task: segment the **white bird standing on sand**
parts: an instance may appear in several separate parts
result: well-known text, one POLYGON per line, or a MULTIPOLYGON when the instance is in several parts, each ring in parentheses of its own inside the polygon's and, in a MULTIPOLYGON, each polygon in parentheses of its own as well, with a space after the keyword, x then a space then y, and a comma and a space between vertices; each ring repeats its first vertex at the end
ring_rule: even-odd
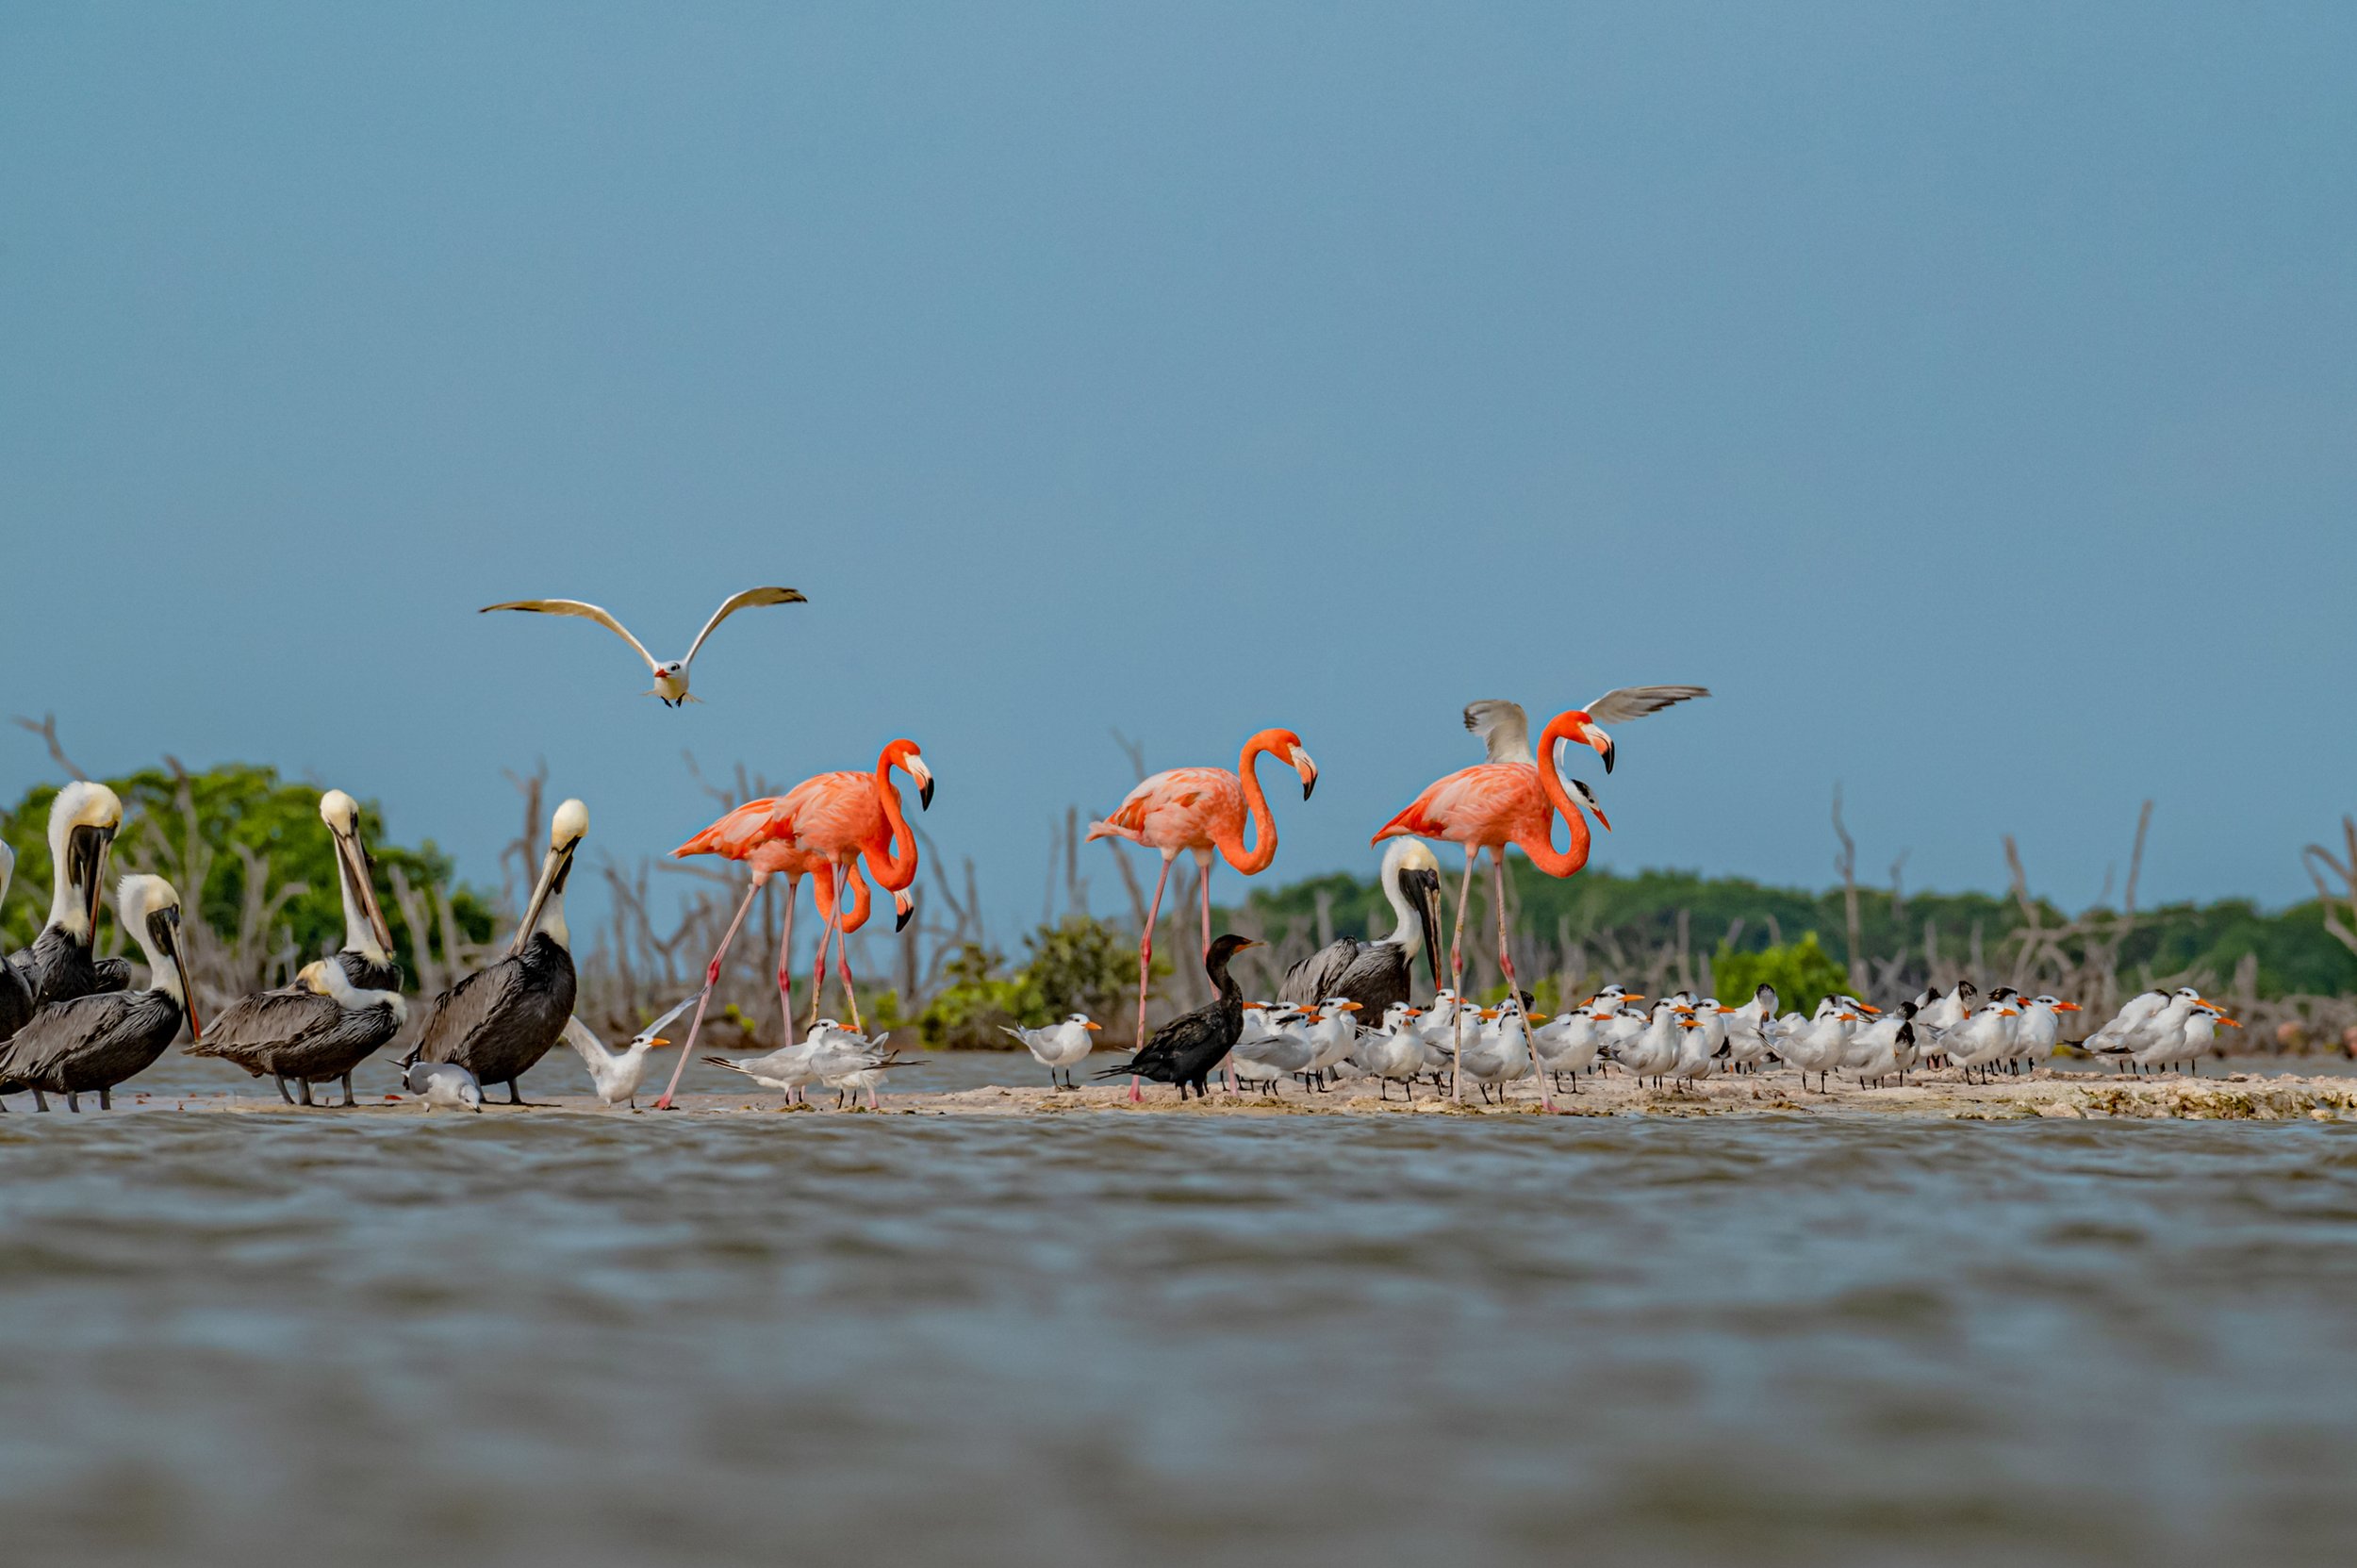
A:
POLYGON ((807 1084, 846 1078, 859 1071, 891 1065, 891 1054, 873 1046, 832 1018, 819 1019, 801 1042, 759 1056, 734 1059, 715 1055, 704 1057, 706 1063, 750 1078, 759 1084, 781 1091, 791 1100, 799 1095, 806 1100, 807 1084))
POLYGON ((2016 1037, 2014 1057, 2028 1064, 2034 1072, 2037 1064, 2052 1057, 2062 1030, 2061 1013, 2080 1011, 2078 1004, 2061 1000, 2050 995, 2042 995, 2021 1002, 2023 1014, 2016 1037))
POLYGON ((635 1112, 635 1094, 643 1079, 651 1050, 670 1045, 660 1033, 698 999, 690 996, 638 1032, 620 1052, 612 1051, 576 1016, 568 1019, 561 1039, 576 1052, 591 1078, 596 1096, 609 1110, 620 1101, 635 1112))
POLYGON ((421 1098, 429 1111, 436 1109, 463 1109, 481 1113, 484 1104, 481 1087, 471 1071, 461 1064, 415 1061, 405 1066, 404 1086, 421 1098))
POLYGON ((1560 1080, 1562 1073, 1573 1074, 1572 1092, 1579 1093, 1577 1075, 1594 1064, 1603 1041, 1603 1031, 1611 1015, 1614 1004, 1600 999, 1582 1007, 1568 1010, 1550 1018, 1532 1032, 1532 1045, 1541 1069, 1560 1080))
POLYGON ((881 1112, 879 1090, 890 1068, 905 1065, 898 1061, 896 1053, 887 1049, 889 1031, 870 1038, 847 1031, 837 1031, 842 1037, 882 1053, 882 1059, 872 1063, 858 1063, 849 1070, 822 1074, 821 1082, 837 1092, 836 1110, 844 1109, 847 1098, 854 1109, 858 1094, 864 1091, 868 1096, 870 1111, 881 1112))
POLYGON ((1258 1032, 1241 1034, 1231 1054, 1240 1083, 1267 1083, 1273 1092, 1284 1078, 1306 1072, 1316 1049, 1309 1032, 1314 1014, 1288 1008, 1267 1013, 1258 1032))
POLYGON ((1726 1014, 1726 1048, 1730 1070, 1755 1069, 1770 1052, 1763 1028, 1775 1017, 1776 993, 1772 985, 1762 983, 1755 991, 1752 999, 1726 1014))
POLYGON ((1425 1048, 1415 1023, 1422 1012, 1403 1000, 1389 1007, 1378 1029, 1363 1032, 1353 1055, 1363 1070, 1378 1080, 1378 1098, 1388 1098, 1388 1082, 1401 1081, 1412 1104, 1414 1078, 1426 1070, 1425 1048))
POLYGON ((1981 1069, 1985 1079, 1989 1066, 2012 1054, 2020 1017, 2020 1010, 2011 1005, 2009 998, 1993 995, 1963 1023, 1940 1036, 1939 1047, 1951 1063, 1970 1076, 1973 1068, 1981 1069))
MULTIPOLYGON (((1359 1034, 1357 1016, 1363 1005, 1345 997, 1334 997, 1322 999, 1308 1030, 1313 1051, 1307 1072, 1319 1076, 1348 1059, 1359 1034)), ((1317 1087, 1323 1087, 1322 1075, 1317 1087)))
POLYGON ((1803 1019, 1798 1013, 1788 1014, 1766 1030, 1770 1046, 1777 1056, 1800 1071, 1805 1090, 1808 1072, 1819 1073, 1821 1093, 1826 1089, 1826 1075, 1843 1066, 1852 1027, 1859 1021, 1859 1015, 1843 1010, 1827 998, 1814 1018, 1803 1019))
POLYGON ((1497 1008, 1482 1010, 1479 1015, 1486 1022, 1476 1034, 1464 1043, 1459 1061, 1465 1078, 1480 1086, 1485 1102, 1493 1087, 1501 1103, 1505 1102, 1507 1083, 1534 1073, 1527 1022, 1518 1004, 1509 999, 1497 1008))
POLYGON ((2112 1019, 2081 1044, 2089 1054, 2119 1063, 2127 1062, 2149 1045, 2152 1034, 2176 1032, 2189 1010, 2204 1001, 2199 991, 2187 985, 2168 994, 2151 990, 2131 999, 2112 1019))
POLYGON ((1850 1034, 1845 1049, 1845 1068, 1863 1084, 1881 1081, 1896 1074, 1902 1078, 1917 1060, 1914 1002, 1902 1002, 1897 1010, 1880 1015, 1850 1034))
POLYGON ((568 598, 507 602, 484 607, 480 613, 522 611, 585 618, 604 626, 627 641, 648 665, 653 676, 653 687, 644 695, 656 695, 669 707, 701 700, 689 695, 690 665, 702 644, 723 620, 744 607, 807 602, 803 594, 788 587, 766 586, 740 591, 724 601, 701 631, 684 658, 658 661, 630 631, 602 607, 568 598))
POLYGON ((1094 1045, 1091 1035, 1101 1029, 1083 1013, 1074 1013, 1059 1023, 1042 1028, 1002 1027, 1002 1032, 1017 1039, 1051 1074, 1051 1087, 1077 1090, 1070 1071, 1088 1057, 1094 1045), (1065 1081, 1058 1084, 1056 1075, 1062 1070, 1065 1081))

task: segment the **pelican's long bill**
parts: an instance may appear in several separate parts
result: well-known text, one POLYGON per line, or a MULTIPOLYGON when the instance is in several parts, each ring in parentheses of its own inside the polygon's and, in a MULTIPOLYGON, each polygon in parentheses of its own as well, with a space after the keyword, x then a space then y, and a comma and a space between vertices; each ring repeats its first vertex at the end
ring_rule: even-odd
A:
POLYGON ((331 825, 331 834, 341 873, 348 888, 352 889, 377 941, 386 953, 391 954, 394 946, 388 924, 373 891, 371 862, 359 837, 356 820, 349 830, 331 825))
POLYGON ((147 916, 148 932, 157 952, 171 964, 179 982, 182 1005, 186 1015, 191 1040, 201 1042, 201 1023, 196 1005, 193 982, 180 948, 179 937, 182 917, 179 906, 175 904, 149 913, 147 916))
POLYGON ((95 945, 105 863, 116 829, 85 823, 74 825, 68 837, 68 875, 80 893, 91 944, 95 945))
POLYGON ((1441 924, 1441 876, 1437 870, 1420 868, 1409 872, 1401 879, 1408 887, 1416 915, 1423 931, 1425 949, 1436 991, 1441 987, 1441 975, 1438 966, 1441 945, 1439 938, 1441 924))
POLYGON ((553 845, 545 852, 543 867, 509 950, 510 957, 521 951, 536 928, 544 907, 552 895, 562 891, 580 840, 576 838, 553 845))

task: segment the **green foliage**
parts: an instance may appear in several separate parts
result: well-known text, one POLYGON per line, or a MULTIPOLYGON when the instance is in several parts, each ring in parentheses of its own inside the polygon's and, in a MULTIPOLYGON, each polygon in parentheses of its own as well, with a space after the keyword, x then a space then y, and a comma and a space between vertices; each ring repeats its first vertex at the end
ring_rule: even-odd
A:
POLYGON ((1722 946, 1713 957, 1711 967, 1714 984, 1721 1000, 1733 1007, 1750 999, 1761 983, 1772 986, 1777 994, 1779 1013, 1797 1011, 1811 1015, 1823 998, 1847 991, 1849 982, 1845 968, 1822 949, 1813 930, 1796 942, 1752 951, 1737 951, 1722 946))
MULTIPOLYGON (((1660 946, 1674 940, 1679 911, 1688 911, 1692 939, 1710 944, 1741 920, 1732 949, 1747 953, 1790 944, 1798 932, 1843 933, 1846 928, 1840 890, 1814 893, 1688 872, 1657 870, 1623 874, 1592 867, 1571 879, 1550 879, 1518 865, 1514 879, 1521 932, 1554 943, 1566 933, 1583 941, 1603 933, 1660 946)), ((2257 954, 2262 996, 2357 994, 2357 958, 2322 929, 2322 906, 2314 900, 2278 912, 2263 912, 2245 900, 2202 905, 2182 904, 2140 911, 2118 958, 2124 978, 2200 969, 2224 978, 2246 953, 2257 954)), ((1913 894, 1895 901, 1887 889, 1861 888, 1861 939, 1866 953, 1887 956, 1904 949, 1920 961, 1933 940, 1945 961, 1959 961, 1970 950, 1975 932, 1989 954, 2022 922, 2013 900, 1981 893, 1913 894)), ((1391 930, 1391 915, 1373 880, 1336 874, 1251 893, 1250 906, 1277 939, 1288 930, 1314 933, 1317 892, 1327 892, 1336 930, 1379 935, 1391 930)), ((2042 922, 2063 924, 2063 913, 2040 901, 2042 922)), ((1714 982, 1724 1000, 1734 999, 1714 960, 1714 982)), ((1454 899, 1457 879, 1447 878, 1447 897, 1454 899)))
MULTIPOLYGON (((1040 927, 1026 939, 1030 959, 1019 970, 1004 974, 1004 956, 969 942, 946 966, 946 983, 917 1020, 920 1038, 927 1048, 997 1049, 1019 1048, 1000 1029, 1009 1026, 1039 1027, 1080 1011, 1101 1021, 1114 1014, 1135 982, 1135 948, 1114 929, 1087 916, 1073 916, 1055 925, 1040 927)), ((1168 974, 1167 966, 1158 963, 1155 974, 1168 974)))
MULTIPOLYGON (((344 931, 338 867, 331 835, 319 816, 319 790, 284 782, 269 767, 232 764, 186 776, 186 803, 179 780, 157 768, 106 781, 123 799, 125 817, 110 868, 110 879, 141 856, 166 870, 187 864, 191 819, 199 845, 213 851, 203 889, 179 891, 215 932, 235 932, 245 897, 247 870, 239 847, 254 854, 271 888, 287 882, 302 883, 305 891, 283 905, 275 925, 289 933, 300 953, 312 957, 340 946, 344 931)), ((386 843, 381 815, 373 803, 363 801, 360 827, 375 866, 374 886, 396 939, 397 957, 412 977, 418 972, 405 924, 394 905, 389 876, 398 867, 413 887, 449 887, 456 921, 470 940, 487 940, 493 921, 488 908, 471 890, 452 886, 452 862, 430 842, 415 849, 386 843)), ((46 839, 47 817, 58 786, 41 784, 28 791, 0 820, 0 834, 17 853, 17 885, 0 912, 0 934, 12 949, 29 943, 45 918, 51 867, 46 839)))

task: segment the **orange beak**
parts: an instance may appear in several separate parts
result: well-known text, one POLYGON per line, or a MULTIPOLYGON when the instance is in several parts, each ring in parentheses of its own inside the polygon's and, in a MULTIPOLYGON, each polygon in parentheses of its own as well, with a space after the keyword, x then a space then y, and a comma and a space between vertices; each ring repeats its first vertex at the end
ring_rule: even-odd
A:
POLYGON ((1860 1002, 1860 1010, 1868 1015, 1878 1015, 1882 1010, 1871 1004, 1860 1002))
POLYGON ((2077 1012, 2082 1010, 2079 1004, 2067 1001, 2055 1003, 2055 1012, 2077 1012))
POLYGON ((1084 1022, 1082 1026, 1086 1031, 1094 1032, 1100 1031, 1101 1026, 1092 1021, 1090 1022, 1084 1022))
POLYGON ((2217 1021, 2226 1027, 2238 1029, 2243 1027, 2237 1020, 2221 1015, 2217 1021))

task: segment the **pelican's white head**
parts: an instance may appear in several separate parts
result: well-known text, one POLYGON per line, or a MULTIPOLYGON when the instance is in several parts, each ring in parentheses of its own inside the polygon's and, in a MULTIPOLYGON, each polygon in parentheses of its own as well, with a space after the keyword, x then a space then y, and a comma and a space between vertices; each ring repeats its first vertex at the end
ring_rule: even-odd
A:
POLYGON ((392 941, 390 930, 373 891, 371 865, 359 834, 360 808, 354 798, 338 788, 323 792, 319 808, 321 817, 329 830, 338 867, 341 900, 346 924, 345 948, 378 963, 389 962, 392 941))
POLYGON ((1384 857, 1378 883, 1394 912, 1395 925, 1387 941, 1401 947, 1410 961, 1421 951, 1427 954, 1436 988, 1440 980, 1437 964, 1442 873, 1440 864, 1428 846, 1418 838, 1403 836, 1391 840, 1384 857))
POLYGON ((107 784, 76 780, 64 786, 54 800, 47 831, 53 865, 53 899, 47 924, 62 929, 80 942, 89 943, 93 936, 108 849, 121 824, 124 810, 119 797, 107 784))
POLYGON ((588 831, 590 818, 585 804, 577 799, 568 799, 556 809, 552 821, 551 839, 537 883, 510 948, 511 955, 521 950, 536 932, 544 933, 560 947, 569 948, 569 934, 563 909, 563 893, 578 846, 588 831))
POLYGON ((124 928, 140 944, 150 970, 149 990, 170 994, 186 1013, 192 1038, 198 1038, 200 1027, 186 969, 181 942, 182 915, 179 896, 170 883, 155 875, 134 873, 124 877, 117 887, 117 913, 124 928))

